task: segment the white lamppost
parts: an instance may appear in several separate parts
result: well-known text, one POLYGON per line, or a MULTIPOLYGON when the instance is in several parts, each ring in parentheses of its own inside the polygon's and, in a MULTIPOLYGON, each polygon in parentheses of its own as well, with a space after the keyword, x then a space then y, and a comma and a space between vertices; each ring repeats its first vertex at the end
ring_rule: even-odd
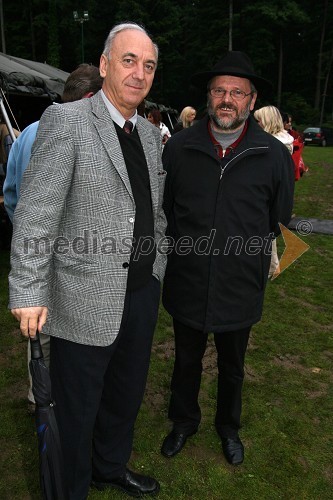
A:
POLYGON ((89 15, 88 11, 83 11, 83 14, 81 15, 77 12, 79 11, 73 11, 73 13, 74 21, 79 22, 81 25, 81 55, 82 63, 84 63, 84 36, 83 25, 85 21, 89 21, 89 15))

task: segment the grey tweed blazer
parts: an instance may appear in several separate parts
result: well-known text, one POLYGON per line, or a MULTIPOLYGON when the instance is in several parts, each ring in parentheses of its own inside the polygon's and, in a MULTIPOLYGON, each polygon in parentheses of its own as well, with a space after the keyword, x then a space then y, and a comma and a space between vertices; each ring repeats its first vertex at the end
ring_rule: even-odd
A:
MULTIPOLYGON (((135 204, 126 167, 115 129, 109 113, 99 92, 92 98, 62 105, 50 106, 42 115, 30 163, 24 174, 20 199, 15 211, 9 280, 10 298, 9 308, 36 306, 47 306, 49 313, 44 333, 84 344, 103 346, 111 344, 118 334, 123 311, 128 271, 124 263, 129 261, 136 210, 140 210, 135 204)), ((158 129, 142 118, 138 116, 137 128, 148 166, 153 210, 156 243, 164 236, 166 222, 162 207, 163 190, 166 175, 161 164, 161 137, 158 129)), ((167 256, 158 251, 152 272, 159 280, 163 279, 167 256)))

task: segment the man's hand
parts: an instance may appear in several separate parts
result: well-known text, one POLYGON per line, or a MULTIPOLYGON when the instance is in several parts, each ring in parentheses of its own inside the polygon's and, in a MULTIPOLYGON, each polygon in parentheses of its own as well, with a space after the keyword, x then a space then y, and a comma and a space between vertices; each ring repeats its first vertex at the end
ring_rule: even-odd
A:
POLYGON ((40 332, 47 319, 48 309, 44 306, 39 307, 32 307, 12 309, 11 311, 14 316, 20 323, 20 327, 22 334, 26 337, 35 337, 37 328, 40 332))

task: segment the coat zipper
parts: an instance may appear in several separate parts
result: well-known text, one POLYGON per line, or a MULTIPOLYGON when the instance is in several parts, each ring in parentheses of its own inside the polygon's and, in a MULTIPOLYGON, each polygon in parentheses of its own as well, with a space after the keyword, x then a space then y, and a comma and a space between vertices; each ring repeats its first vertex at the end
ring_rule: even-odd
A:
POLYGON ((221 164, 220 166, 221 170, 220 177, 220 182, 226 168, 229 164, 235 160, 240 156, 247 152, 252 150, 265 149, 270 149, 266 146, 262 146, 264 147, 248 148, 239 153, 227 163, 226 163, 223 168, 221 164))
POLYGON ((220 165, 221 172, 220 175, 220 182, 222 178, 222 177, 226 167, 226 164, 223 168, 222 165, 220 165))

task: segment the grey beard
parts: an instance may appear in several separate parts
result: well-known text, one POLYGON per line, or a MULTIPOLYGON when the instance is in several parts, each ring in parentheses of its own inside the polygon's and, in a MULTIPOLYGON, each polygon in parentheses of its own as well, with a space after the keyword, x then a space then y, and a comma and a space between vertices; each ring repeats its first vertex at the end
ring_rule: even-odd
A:
POLYGON ((227 123, 224 123, 224 120, 219 119, 214 112, 214 111, 211 105, 210 101, 208 101, 208 114, 215 125, 224 131, 231 131, 236 129, 240 127, 246 121, 250 114, 250 103, 249 105, 245 110, 234 119, 227 123))

